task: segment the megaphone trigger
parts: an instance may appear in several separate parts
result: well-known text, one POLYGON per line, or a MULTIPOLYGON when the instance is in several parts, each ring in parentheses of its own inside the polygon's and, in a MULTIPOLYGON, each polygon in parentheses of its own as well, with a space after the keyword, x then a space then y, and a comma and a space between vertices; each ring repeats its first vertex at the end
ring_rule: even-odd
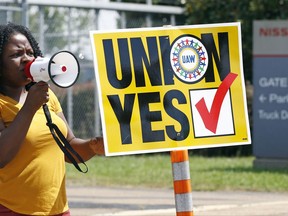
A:
POLYGON ((75 56, 71 52, 67 51, 60 51, 55 54, 50 58, 46 58, 38 57, 34 60, 28 63, 25 67, 25 75, 30 78, 35 82, 44 81, 46 82, 50 80, 56 85, 62 88, 66 88, 71 86, 75 83, 78 78, 80 70, 79 64, 75 56))

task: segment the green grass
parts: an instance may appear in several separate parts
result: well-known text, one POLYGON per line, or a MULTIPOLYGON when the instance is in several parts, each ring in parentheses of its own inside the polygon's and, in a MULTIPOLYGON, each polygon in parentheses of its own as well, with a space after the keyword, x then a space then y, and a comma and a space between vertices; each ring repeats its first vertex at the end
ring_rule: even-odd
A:
MULTIPOLYGON (((89 169, 89 173, 83 174, 76 170, 73 165, 67 165, 67 181, 68 185, 75 184, 79 185, 122 186, 158 188, 173 188, 173 181, 171 163, 169 154, 147 154, 143 155, 122 156, 114 157, 95 157, 87 162, 89 169)), ((288 192, 288 170, 255 170, 253 167, 253 157, 235 157, 230 158, 224 157, 213 157, 209 158, 196 156, 189 156, 191 182, 193 190, 197 191, 230 190, 261 191, 288 192)))

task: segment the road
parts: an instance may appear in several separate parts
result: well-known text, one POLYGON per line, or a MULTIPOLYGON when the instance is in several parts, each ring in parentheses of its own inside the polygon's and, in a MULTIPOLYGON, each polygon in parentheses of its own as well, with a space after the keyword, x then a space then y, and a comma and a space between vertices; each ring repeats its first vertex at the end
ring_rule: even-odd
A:
MULTIPOLYGON (((68 186, 67 192, 70 208, 71 216, 176 216, 174 196, 173 190, 163 189, 150 189, 106 187, 76 187, 68 186)), ((288 193, 283 193, 255 192, 240 192, 242 191, 230 192, 219 191, 213 192, 202 192, 196 191, 192 192, 193 198, 194 216, 288 216, 288 193)))

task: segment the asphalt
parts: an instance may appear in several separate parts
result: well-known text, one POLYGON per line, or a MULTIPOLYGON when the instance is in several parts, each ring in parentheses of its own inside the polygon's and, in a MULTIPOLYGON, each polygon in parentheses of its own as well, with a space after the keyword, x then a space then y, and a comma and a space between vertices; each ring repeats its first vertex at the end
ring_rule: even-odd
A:
MULTIPOLYGON (((71 216, 176 216, 174 193, 173 190, 148 188, 137 188, 95 187, 81 187, 67 186, 67 192, 71 214, 71 216)), ((238 191, 228 192, 224 191, 202 192, 196 191, 192 193, 194 216, 288 216, 288 191, 284 193, 256 192, 246 192, 238 191)))

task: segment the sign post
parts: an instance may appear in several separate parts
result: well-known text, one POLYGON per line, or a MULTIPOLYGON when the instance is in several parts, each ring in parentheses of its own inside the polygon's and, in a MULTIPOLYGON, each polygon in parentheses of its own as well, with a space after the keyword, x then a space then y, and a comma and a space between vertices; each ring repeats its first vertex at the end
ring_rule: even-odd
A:
POLYGON ((192 190, 190 179, 189 159, 188 150, 179 150, 177 151, 172 151, 170 152, 171 158, 173 175, 174 189, 175 200, 176 210, 176 215, 179 216, 192 216, 194 215, 193 211, 192 190))
POLYGON ((242 62, 242 55, 240 23, 217 24, 171 27, 128 29, 112 31, 91 31, 90 35, 93 51, 93 56, 96 80, 99 94, 99 101, 106 156, 137 154, 170 151, 173 165, 174 188, 177 210, 193 215, 193 211, 188 160, 179 161, 179 157, 188 159, 188 149, 195 149, 247 144, 251 142, 247 110, 245 86, 242 62), (188 202, 183 204, 180 200, 187 196, 188 202))

